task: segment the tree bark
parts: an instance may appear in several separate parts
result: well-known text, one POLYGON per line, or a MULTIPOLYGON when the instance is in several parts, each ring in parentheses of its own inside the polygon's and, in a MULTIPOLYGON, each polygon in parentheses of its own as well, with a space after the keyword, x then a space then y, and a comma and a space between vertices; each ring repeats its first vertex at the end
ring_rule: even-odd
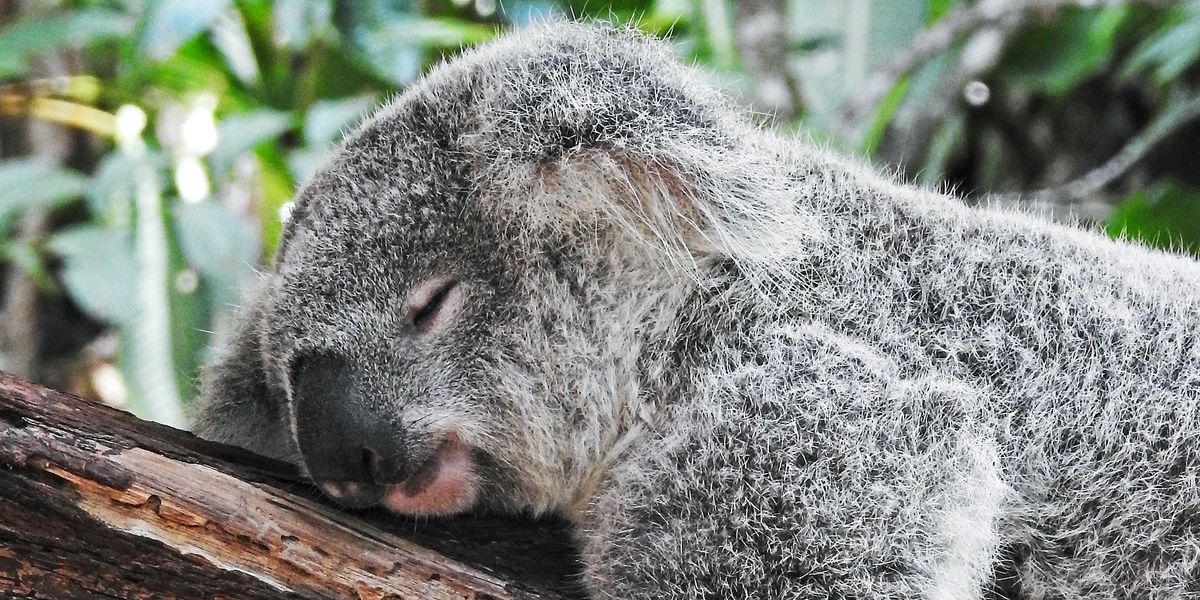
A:
POLYGON ((290 465, 197 438, 186 432, 140 420, 127 413, 0 374, 0 598, 295 598, 566 599, 583 597, 576 583, 579 566, 562 523, 517 521, 481 515, 448 520, 415 521, 376 512, 345 513, 323 503, 290 465))

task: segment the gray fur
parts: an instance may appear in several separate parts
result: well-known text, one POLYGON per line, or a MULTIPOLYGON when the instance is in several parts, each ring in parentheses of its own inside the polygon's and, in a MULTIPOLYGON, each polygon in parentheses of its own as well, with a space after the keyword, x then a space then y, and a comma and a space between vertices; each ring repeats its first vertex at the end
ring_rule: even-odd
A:
POLYGON ((335 159, 301 193, 275 264, 230 351, 208 371, 200 433, 292 459, 288 369, 298 351, 337 350, 359 365, 361 392, 418 446, 451 429, 473 447, 483 481, 476 509, 564 514, 574 522, 586 564, 586 582, 594 598, 979 598, 1004 591, 1028 598, 1182 598, 1200 595, 1200 266, 1190 260, 1013 213, 967 208, 956 199, 906 186, 805 143, 757 130, 692 70, 679 65, 661 44, 631 34, 556 23, 519 32, 438 67, 350 134, 335 159), (446 334, 433 340, 405 334, 399 308, 417 283, 449 272, 465 285, 465 306, 446 334))

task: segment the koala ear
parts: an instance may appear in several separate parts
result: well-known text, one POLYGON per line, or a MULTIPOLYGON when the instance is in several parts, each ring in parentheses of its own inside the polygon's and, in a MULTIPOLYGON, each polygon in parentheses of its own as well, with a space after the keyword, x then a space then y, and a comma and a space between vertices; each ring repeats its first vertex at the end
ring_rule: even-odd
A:
POLYGON ((822 230, 814 218, 803 213, 795 193, 796 187, 780 164, 764 164, 761 157, 770 155, 761 150, 747 151, 695 142, 673 143, 668 138, 667 145, 651 148, 632 145, 579 148, 535 162, 524 169, 526 194, 507 194, 508 199, 530 202, 520 210, 540 225, 573 227, 598 220, 609 224, 626 236, 677 263, 687 265, 704 256, 728 258, 746 263, 770 264, 816 247, 803 241, 820 239, 822 230), (760 157, 756 163, 744 157, 760 157))
POLYGON ((245 448, 269 457, 290 461, 295 460, 297 454, 288 423, 286 396, 267 376, 260 340, 262 312, 259 308, 263 293, 254 305, 241 316, 230 342, 204 371, 199 402, 192 414, 192 429, 200 437, 245 448))
POLYGON ((604 32, 581 27, 571 36, 543 28, 479 56, 472 101, 475 133, 462 137, 470 153, 480 158, 482 181, 500 203, 523 203, 504 207, 511 214, 527 214, 537 225, 574 224, 603 219, 629 235, 680 258, 717 254, 740 260, 776 259, 779 252, 797 248, 796 239, 822 230, 800 213, 786 162, 775 159, 780 143, 756 131, 722 94, 703 81, 700 74, 679 64, 664 44, 627 31, 604 32))

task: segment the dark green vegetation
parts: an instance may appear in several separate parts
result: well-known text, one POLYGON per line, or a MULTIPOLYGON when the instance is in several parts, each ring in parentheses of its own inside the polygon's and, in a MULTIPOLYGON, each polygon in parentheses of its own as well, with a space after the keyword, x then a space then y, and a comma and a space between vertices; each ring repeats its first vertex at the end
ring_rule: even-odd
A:
POLYGON ((875 160, 914 182, 953 189, 975 202, 998 192, 997 201, 1026 204, 1060 218, 1081 218, 1156 245, 1196 252, 1200 245, 1200 2, 1143 2, 904 0, 694 0, 583 2, 464 0, 81 0, 60 2, 0 0, 0 260, 3 266, 0 367, 110 402, 125 397, 142 416, 177 423, 207 346, 274 246, 288 199, 355 121, 443 57, 532 19, 554 14, 628 22, 673 40, 681 55, 713 71, 715 81, 759 111, 762 121, 875 160))

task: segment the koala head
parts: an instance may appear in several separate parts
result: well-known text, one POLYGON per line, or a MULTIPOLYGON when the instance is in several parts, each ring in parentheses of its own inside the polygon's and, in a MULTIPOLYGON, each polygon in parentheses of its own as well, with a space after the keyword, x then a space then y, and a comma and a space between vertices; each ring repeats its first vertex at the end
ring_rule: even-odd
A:
POLYGON ((658 44, 632 34, 554 23, 516 34, 438 67, 350 134, 335 157, 299 194, 259 307, 258 333, 268 379, 284 394, 285 415, 304 469, 334 498, 350 505, 380 505, 405 514, 449 514, 477 506, 533 512, 558 510, 578 501, 656 384, 655 348, 666 348, 677 327, 672 314, 695 291, 698 272, 708 263, 776 255, 766 223, 793 232, 805 229, 772 186, 771 155, 753 149, 754 134, 718 96, 658 44))

